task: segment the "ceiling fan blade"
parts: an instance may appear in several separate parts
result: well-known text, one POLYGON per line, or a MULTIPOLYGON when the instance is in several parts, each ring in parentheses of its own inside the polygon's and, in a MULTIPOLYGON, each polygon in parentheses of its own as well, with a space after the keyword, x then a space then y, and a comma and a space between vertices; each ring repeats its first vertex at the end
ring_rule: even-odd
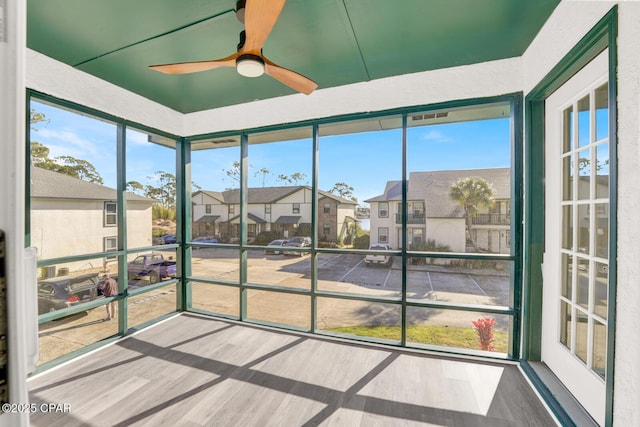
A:
POLYGON ((285 85, 297 91, 308 95, 314 91, 318 86, 316 82, 296 72, 279 66, 263 57, 265 64, 265 73, 279 81, 285 85))
POLYGON ((259 55, 263 45, 273 28, 285 4, 286 0, 246 0, 244 22, 245 26, 246 38, 244 45, 242 48, 242 53, 251 53, 259 55))
POLYGON ((197 72, 224 67, 235 67, 237 57, 239 56, 237 52, 225 58, 214 60, 166 64, 149 66, 150 69, 167 74, 184 74, 197 72))

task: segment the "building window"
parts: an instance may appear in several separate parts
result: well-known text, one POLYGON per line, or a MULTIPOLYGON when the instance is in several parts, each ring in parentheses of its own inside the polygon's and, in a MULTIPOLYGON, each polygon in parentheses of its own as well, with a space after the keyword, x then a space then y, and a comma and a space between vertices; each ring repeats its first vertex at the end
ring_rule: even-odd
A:
POLYGON ((505 239, 506 243, 505 243, 507 248, 510 248, 511 244, 511 231, 506 231, 505 234, 505 239))
POLYGON ((331 228, 330 224, 324 224, 323 229, 323 234, 328 237, 330 237, 331 233, 331 228))
POLYGON ((104 227, 113 226, 117 226, 117 204, 114 202, 104 202, 104 227))
POLYGON ((229 216, 234 215, 235 215, 235 205, 229 205, 228 210, 229 216))
POLYGON ((415 201, 417 202, 413 202, 413 214, 416 216, 420 216, 424 214, 424 202, 419 202, 415 201))
POLYGON ((379 227, 378 230, 378 242, 381 243, 388 243, 388 227, 379 227))
MULTIPOLYGON (((117 239, 116 235, 111 237, 104 237, 103 242, 104 252, 113 252, 117 251, 117 239)), ((108 261, 114 260, 118 257, 114 256, 107 256, 106 259, 108 261)))
POLYGON ((381 218, 388 218, 389 213, 388 210, 389 207, 388 202, 380 202, 378 205, 378 217, 381 218))
POLYGON ((207 214, 211 214, 211 206, 212 205, 208 204, 206 205, 205 206, 205 213, 207 214))
POLYGON ((301 213, 300 212, 300 203, 293 203, 292 209, 292 213, 297 214, 301 213))
POLYGON ((270 204, 266 204, 265 207, 264 213, 267 214, 271 214, 271 206, 270 204))
POLYGON ((325 214, 329 214, 331 213, 330 204, 326 203, 323 206, 323 213, 325 214))

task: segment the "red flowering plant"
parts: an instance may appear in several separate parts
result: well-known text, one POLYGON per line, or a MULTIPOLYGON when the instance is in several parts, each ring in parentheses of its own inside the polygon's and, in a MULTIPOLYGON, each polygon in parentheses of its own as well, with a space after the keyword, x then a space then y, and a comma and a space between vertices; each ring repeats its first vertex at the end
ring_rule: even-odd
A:
POLYGON ((473 325, 478 335, 479 339, 479 346, 481 350, 494 351, 493 338, 494 340, 493 328, 495 324, 495 319, 485 317, 472 322, 473 325))

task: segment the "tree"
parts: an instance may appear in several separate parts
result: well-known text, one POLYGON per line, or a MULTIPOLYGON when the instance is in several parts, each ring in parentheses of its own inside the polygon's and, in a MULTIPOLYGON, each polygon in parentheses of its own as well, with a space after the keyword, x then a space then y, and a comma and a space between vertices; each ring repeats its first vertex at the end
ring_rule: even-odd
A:
POLYGON ((329 191, 330 193, 339 195, 340 197, 351 200, 357 203, 357 197, 354 196, 353 191, 354 193, 354 188, 346 183, 342 182, 337 182, 329 191))
POLYGON ((150 184, 145 185, 145 196, 156 200, 164 207, 170 209, 175 209, 176 191, 176 178, 173 174, 163 171, 156 171, 154 176, 147 177, 149 180, 157 182, 157 186, 150 184))
POLYGON ((137 194, 143 193, 144 189, 144 187, 140 182, 136 181, 128 181, 126 185, 126 190, 131 192, 137 194))
POLYGON ((264 189, 265 185, 265 181, 268 174, 269 175, 271 173, 268 168, 263 167, 258 171, 254 173, 254 177, 256 177, 260 175, 262 175, 262 186, 264 189))
MULTIPOLYGON (((52 158, 49 157, 50 149, 44 145, 36 141, 32 141, 30 146, 32 164, 37 167, 68 175, 82 180, 98 184, 103 184, 103 180, 100 174, 98 173, 93 164, 87 161, 70 156, 59 156, 52 158)), ((35 124, 49 121, 44 114, 32 109, 30 111, 30 124, 35 124)), ((32 131, 37 131, 37 128, 32 127, 32 131)))
POLYGON ((479 207, 489 207, 493 205, 494 201, 494 190, 490 183, 483 179, 478 177, 469 177, 465 178, 461 178, 450 187, 450 198, 464 208, 465 216, 467 239, 474 247, 476 246, 471 236, 471 231, 472 217, 476 214, 479 207))
POLYGON ((277 179, 282 182, 285 183, 297 185, 306 180, 306 176, 307 178, 306 174, 298 172, 296 172, 290 175, 280 174, 277 179))

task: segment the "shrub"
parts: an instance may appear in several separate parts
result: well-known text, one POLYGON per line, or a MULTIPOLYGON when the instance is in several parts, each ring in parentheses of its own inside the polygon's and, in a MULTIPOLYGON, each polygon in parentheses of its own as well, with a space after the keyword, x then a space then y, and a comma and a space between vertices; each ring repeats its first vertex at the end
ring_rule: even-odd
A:
POLYGON ((479 347, 481 350, 492 351, 494 350, 493 340, 494 338, 493 328, 495 324, 495 319, 485 317, 472 322, 473 325, 478 335, 479 341, 479 347))
POLYGON ((358 236, 354 239, 353 246, 356 249, 368 249, 370 245, 370 235, 368 234, 363 234, 358 236))
POLYGON ((262 231, 256 236, 254 242, 253 240, 253 244, 261 246, 265 246, 272 241, 278 239, 278 233, 275 231, 262 231))
POLYGON ((295 236, 308 237, 312 235, 312 231, 311 224, 307 223, 302 223, 297 227, 294 234, 295 236))
POLYGON ((156 220, 161 219, 174 221, 176 217, 176 213, 175 209, 168 208, 163 206, 159 204, 152 204, 152 219, 156 220))

